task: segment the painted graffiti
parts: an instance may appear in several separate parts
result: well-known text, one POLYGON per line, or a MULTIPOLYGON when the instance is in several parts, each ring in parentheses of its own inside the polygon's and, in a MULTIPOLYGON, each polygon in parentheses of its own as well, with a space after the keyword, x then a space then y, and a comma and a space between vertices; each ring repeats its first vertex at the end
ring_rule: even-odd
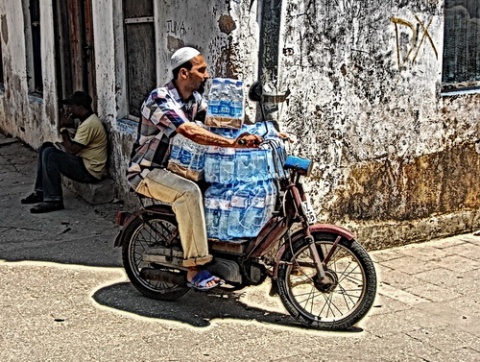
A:
POLYGON ((184 35, 185 35, 186 31, 185 29, 184 22, 182 21, 171 20, 167 20, 166 23, 167 34, 184 35))
POLYGON ((412 66, 415 62, 419 52, 425 41, 427 39, 435 54, 436 59, 438 59, 438 53, 428 29, 430 26, 433 18, 430 18, 427 25, 419 19, 417 15, 413 15, 418 23, 415 25, 407 20, 396 17, 391 17, 391 21, 395 24, 396 44, 398 65, 400 69, 411 60, 412 66), (399 26, 403 26, 409 28, 412 33, 411 41, 405 56, 401 59, 401 51, 399 30, 399 26), (421 33, 421 39, 418 38, 421 33))

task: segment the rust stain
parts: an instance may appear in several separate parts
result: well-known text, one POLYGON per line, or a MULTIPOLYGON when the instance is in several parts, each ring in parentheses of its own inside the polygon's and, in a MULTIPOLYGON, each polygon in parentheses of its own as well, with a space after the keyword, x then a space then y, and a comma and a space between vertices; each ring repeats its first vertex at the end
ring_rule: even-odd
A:
POLYGON ((233 18, 229 15, 223 15, 219 18, 218 22, 220 31, 226 34, 230 34, 232 31, 236 29, 236 24, 233 18))

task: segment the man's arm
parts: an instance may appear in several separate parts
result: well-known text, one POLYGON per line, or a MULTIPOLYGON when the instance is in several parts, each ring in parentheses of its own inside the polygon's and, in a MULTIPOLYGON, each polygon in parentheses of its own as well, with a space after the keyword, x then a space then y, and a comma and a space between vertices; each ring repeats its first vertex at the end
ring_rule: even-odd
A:
POLYGON ((73 142, 68 131, 65 127, 61 127, 63 128, 60 128, 60 132, 62 139, 62 144, 65 148, 65 149, 68 153, 76 155, 79 152, 84 148, 84 146, 77 143, 73 142))
POLYGON ((234 140, 226 138, 211 132, 192 122, 186 122, 177 127, 177 132, 187 138, 199 144, 211 146, 215 146, 231 148, 241 148, 245 147, 254 148, 258 146, 262 140, 259 136, 251 134, 242 134, 234 140))
POLYGON ((74 155, 81 151, 85 147, 81 145, 72 141, 69 133, 68 128, 74 128, 75 126, 74 120, 72 119, 71 114, 67 114, 64 109, 62 109, 58 125, 59 132, 62 138, 62 144, 67 152, 74 155))

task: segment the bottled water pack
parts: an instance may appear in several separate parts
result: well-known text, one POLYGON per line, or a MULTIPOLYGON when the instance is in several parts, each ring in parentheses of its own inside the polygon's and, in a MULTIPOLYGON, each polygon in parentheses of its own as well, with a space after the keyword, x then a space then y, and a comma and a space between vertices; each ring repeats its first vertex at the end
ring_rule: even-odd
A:
POLYGON ((237 183, 228 185, 214 184, 209 187, 204 196, 207 233, 208 238, 217 238, 223 240, 232 240, 257 236, 263 226, 269 219, 276 206, 277 194, 277 187, 273 180, 245 183, 237 183))
POLYGON ((205 124, 212 127, 240 128, 242 126, 244 117, 244 102, 243 81, 223 78, 214 78, 208 95, 208 106, 205 124))
POLYGON ((244 132, 256 134, 267 140, 261 148, 239 149, 216 147, 208 147, 205 156, 205 180, 212 184, 205 193, 205 212, 208 238, 233 241, 247 237, 255 237, 271 216, 276 206, 278 191, 276 181, 279 177, 284 177, 283 164, 285 157, 283 142, 279 139, 272 123, 263 124, 244 125, 239 130, 215 128, 212 131, 225 137, 234 138, 244 132))
POLYGON ((192 180, 198 181, 204 178, 205 158, 206 146, 198 144, 179 134, 177 134, 172 140, 170 157, 168 165, 168 169, 174 172, 192 180))

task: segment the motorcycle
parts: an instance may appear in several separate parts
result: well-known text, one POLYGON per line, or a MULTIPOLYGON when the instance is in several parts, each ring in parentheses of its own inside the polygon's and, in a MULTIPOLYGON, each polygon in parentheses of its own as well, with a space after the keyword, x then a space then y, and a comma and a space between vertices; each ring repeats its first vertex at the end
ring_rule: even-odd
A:
MULTIPOLYGON (((272 280, 272 294, 278 294, 286 310, 300 323, 311 328, 326 330, 347 330, 359 322, 368 312, 372 306, 376 295, 377 279, 374 265, 369 255, 350 231, 334 225, 317 223, 316 215, 302 184, 302 177, 308 177, 311 172, 313 161, 290 155, 283 162, 283 177, 278 180, 279 191, 276 210, 256 237, 231 242, 227 240, 209 239, 209 249, 214 258, 205 268, 226 282, 217 288, 227 291, 233 291, 260 284, 268 277, 272 280)), ((117 216, 117 224, 122 226, 114 243, 115 247, 121 247, 124 267, 131 282, 137 290, 147 297, 159 300, 174 301, 191 290, 187 285, 186 274, 187 268, 183 266, 183 256, 176 219, 170 205, 145 205, 134 213, 120 211, 117 216)), ((260 103, 263 116, 264 114, 263 102, 265 98, 260 83, 255 82, 250 89, 249 98, 260 103)))

